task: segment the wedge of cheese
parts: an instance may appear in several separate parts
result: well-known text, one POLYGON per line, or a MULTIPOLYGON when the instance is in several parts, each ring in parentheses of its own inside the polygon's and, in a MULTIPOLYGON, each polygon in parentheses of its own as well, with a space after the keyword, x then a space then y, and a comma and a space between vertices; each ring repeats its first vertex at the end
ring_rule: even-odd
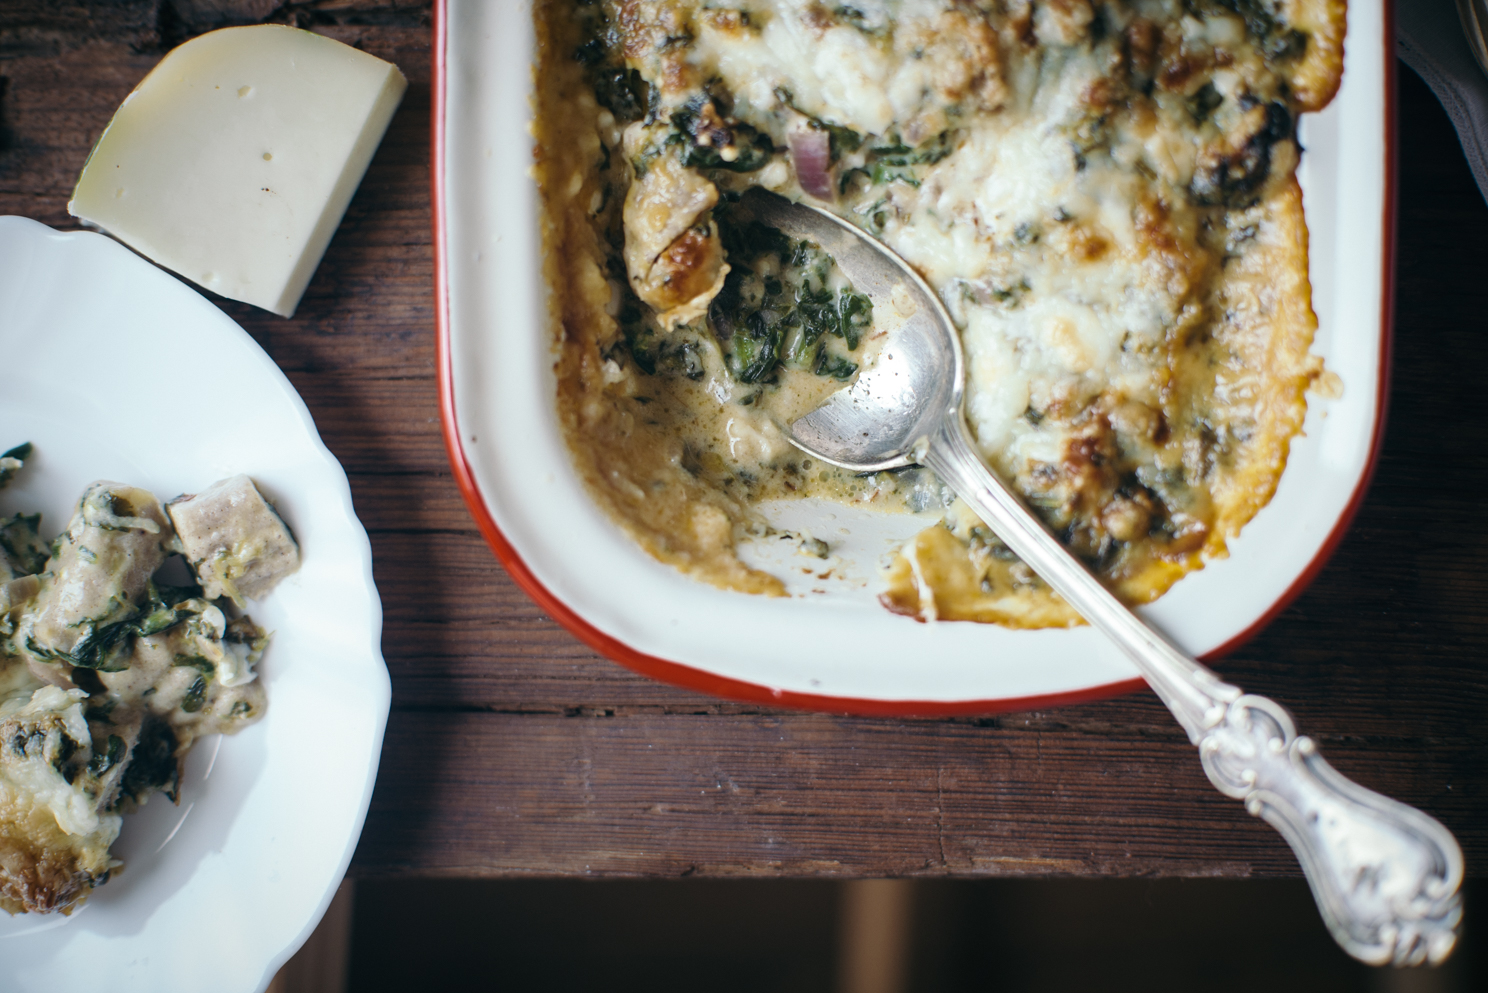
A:
POLYGON ((293 313, 406 89, 406 80, 394 65, 312 32, 276 25, 226 28, 197 37, 172 50, 124 101, 91 153, 69 204, 70 213, 107 231, 150 259, 215 292, 289 317, 293 313))

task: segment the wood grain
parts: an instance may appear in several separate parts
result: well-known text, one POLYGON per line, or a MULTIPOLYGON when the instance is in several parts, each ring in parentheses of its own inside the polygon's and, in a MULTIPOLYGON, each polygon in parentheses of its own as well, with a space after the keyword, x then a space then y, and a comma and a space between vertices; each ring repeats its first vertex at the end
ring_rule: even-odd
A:
MULTIPOLYGON (((87 152, 119 102, 171 44, 210 27, 267 17, 319 30, 400 64, 412 86, 295 319, 287 321, 230 301, 218 301, 286 370, 351 479, 357 509, 372 538, 395 701, 377 786, 353 870, 357 875, 983 875, 1014 874, 1295 875, 1295 861, 1277 835, 1210 789, 1186 740, 1151 694, 1046 712, 953 720, 880 720, 778 711, 729 703, 644 680, 588 651, 519 592, 483 543, 453 486, 441 442, 434 371, 429 189, 429 5, 385 2, 257 3, 247 0, 58 4, 13 0, 0 9, 0 209, 71 229, 64 205, 87 152)), ((1457 833, 1475 873, 1488 853, 1488 735, 1482 728, 1488 705, 1488 516, 1488 406, 1483 399, 1488 353, 1488 216, 1445 117, 1423 85, 1402 66, 1398 307, 1390 422, 1376 478, 1352 531, 1314 585, 1255 640, 1220 665, 1227 678, 1284 702, 1345 774, 1432 812, 1457 833)))

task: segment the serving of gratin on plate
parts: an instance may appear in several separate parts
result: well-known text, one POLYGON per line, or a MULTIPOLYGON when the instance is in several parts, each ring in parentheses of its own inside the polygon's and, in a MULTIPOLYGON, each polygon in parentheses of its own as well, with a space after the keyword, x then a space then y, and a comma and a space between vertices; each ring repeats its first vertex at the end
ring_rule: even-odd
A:
POLYGON ((304 403, 270 357, 227 315, 179 280, 100 234, 57 231, 22 217, 0 217, 0 352, 7 360, 0 423, 8 437, 0 453, 0 691, 0 910, 6 990, 262 989, 314 926, 343 876, 369 803, 390 696, 369 541, 353 510, 346 474, 323 445, 304 403), (223 383, 225 369, 232 388, 217 402, 201 402, 203 384, 223 383))
MULTIPOLYGON (((136 811, 159 791, 178 804, 185 758, 198 738, 235 733, 262 718, 267 701, 255 668, 272 638, 243 612, 248 597, 259 600, 299 566, 299 548, 284 521, 245 475, 163 504, 147 490, 117 482, 95 481, 82 493, 67 527, 50 542, 43 538, 40 513, 17 513, 0 524, 0 740, 9 746, 0 751, 0 911, 69 914, 124 864, 109 854, 126 814, 136 811), (164 570, 179 553, 190 573, 170 577, 164 570)), ((0 489, 23 469, 34 448, 28 442, 0 454, 0 489)))
POLYGON ((802 456, 783 429, 872 360, 873 310, 819 250, 738 216, 733 204, 753 185, 826 206, 880 238, 925 276, 952 314, 969 358, 967 415, 983 456, 1128 603, 1145 603, 1217 555, 1272 496, 1323 365, 1308 352, 1314 332, 1295 133, 1298 114, 1323 108, 1340 84, 1345 13, 1342 0, 975 4, 936 0, 830 5, 774 0, 721 4, 650 0, 540 5, 539 179, 550 225, 548 259, 563 331, 557 393, 563 426, 581 474, 600 503, 651 554, 709 583, 750 592, 784 593, 778 578, 740 562, 734 545, 763 499, 814 495, 918 511, 943 506, 944 515, 894 554, 881 598, 890 609, 915 616, 1047 628, 1080 619, 925 469, 860 478, 802 456))

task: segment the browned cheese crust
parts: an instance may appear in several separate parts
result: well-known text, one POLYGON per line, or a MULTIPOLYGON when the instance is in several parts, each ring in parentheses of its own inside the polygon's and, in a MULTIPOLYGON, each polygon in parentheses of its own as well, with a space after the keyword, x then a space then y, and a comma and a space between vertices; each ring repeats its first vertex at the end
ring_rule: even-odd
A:
POLYGON ((100 844, 93 835, 69 835, 61 829, 52 810, 0 781, 0 909, 12 914, 25 912, 46 913, 58 910, 68 913, 96 886, 107 878, 111 864, 107 843, 100 844))

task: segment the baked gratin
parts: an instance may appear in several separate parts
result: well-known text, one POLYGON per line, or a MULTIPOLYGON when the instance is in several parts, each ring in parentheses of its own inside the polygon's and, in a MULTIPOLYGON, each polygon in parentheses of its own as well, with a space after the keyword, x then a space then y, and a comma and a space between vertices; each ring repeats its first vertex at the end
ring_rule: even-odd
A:
POLYGON ((557 323, 558 412, 577 466, 594 498, 650 554, 704 581, 735 590, 782 594, 782 582, 739 561, 734 545, 762 500, 807 494, 913 511, 944 507, 943 519, 910 541, 887 568, 883 603, 904 614, 1032 627, 1073 625, 1080 619, 924 469, 857 478, 802 456, 780 429, 850 381, 880 345, 870 304, 817 246, 796 242, 741 215, 740 193, 753 185, 830 209, 881 239, 925 276, 955 320, 967 354, 966 417, 983 457, 1126 603, 1148 602, 1214 555, 1270 500, 1306 412, 1306 391, 1322 368, 1308 353, 1314 331, 1296 137, 1298 115, 1327 105, 1340 83, 1345 25, 1343 0, 856 0, 849 4, 770 0, 544 0, 538 4, 537 173, 546 213, 546 263, 557 323))
MULTIPOLYGON (((237 732, 262 717, 266 700, 255 670, 269 636, 238 610, 245 596, 261 597, 298 564, 298 549, 288 529, 245 475, 164 505, 147 490, 108 481, 94 482, 82 493, 67 528, 49 544, 41 538, 39 513, 0 518, 0 910, 18 912, 70 912, 122 865, 109 851, 127 814, 160 791, 177 802, 182 764, 194 741, 205 735, 237 732), (185 585, 167 585, 160 570, 178 552, 190 566, 185 585)), ((0 456, 0 487, 25 465, 29 445, 0 456)))

